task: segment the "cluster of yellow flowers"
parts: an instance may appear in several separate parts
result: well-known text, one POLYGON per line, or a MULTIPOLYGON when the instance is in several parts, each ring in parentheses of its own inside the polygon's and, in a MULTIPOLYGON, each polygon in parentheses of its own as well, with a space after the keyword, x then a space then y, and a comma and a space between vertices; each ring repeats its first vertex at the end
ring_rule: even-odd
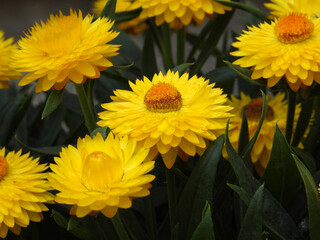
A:
MULTIPOLYGON (((178 156, 185 162, 189 156, 202 155, 209 143, 223 133, 228 119, 230 118, 230 140, 235 149, 238 145, 243 109, 247 117, 250 137, 252 137, 258 125, 262 109, 262 98, 252 99, 242 93, 240 99, 233 97, 229 100, 222 90, 202 77, 184 75, 169 70, 166 74, 161 73, 155 74, 151 80, 146 77, 133 83, 129 81, 131 90, 115 90, 112 102, 101 105, 105 110, 99 114, 98 126, 109 126, 112 131, 105 140, 99 133, 92 138, 88 136, 78 140, 76 147, 70 145, 62 150, 59 157, 54 158, 56 164, 50 164, 51 173, 42 173, 48 166, 38 163, 38 159, 32 160, 29 154, 21 155, 21 151, 5 153, 4 147, 0 152, 0 237, 4 238, 9 230, 17 234, 32 221, 40 221, 42 217, 41 212, 47 210, 43 203, 54 201, 72 205, 70 213, 79 217, 100 212, 110 218, 114 216, 119 208, 131 208, 132 199, 149 195, 150 182, 156 177, 148 173, 154 168, 156 156, 160 154, 166 167, 172 168, 178 156), (55 196, 47 192, 53 188, 60 192, 55 196)), ((62 14, 50 16, 47 22, 35 25, 16 45, 12 44, 12 39, 4 40, 2 31, 0 34, 0 88, 8 87, 7 80, 19 78, 22 72, 27 72, 18 84, 22 86, 37 81, 35 92, 47 91, 51 89, 60 90, 70 81, 80 85, 88 79, 99 78, 100 72, 113 65, 110 58, 118 54, 119 45, 109 43, 120 34, 112 29, 114 23, 102 16, 94 21, 91 15, 83 17, 81 11, 77 12, 71 10, 69 17, 62 14)), ((312 85, 314 80, 320 84, 320 52, 315 48, 320 42, 320 19, 312 16, 319 14, 308 9, 304 11, 298 6, 283 13, 280 10, 281 1, 274 0, 272 4, 267 4, 277 18, 270 23, 264 23, 257 27, 251 27, 232 45, 239 49, 230 54, 240 57, 235 63, 243 67, 253 67, 252 79, 267 78, 269 88, 275 86, 283 77, 293 91, 312 85)), ((177 28, 194 23, 201 24, 208 17, 212 17, 215 12, 222 14, 230 8, 211 0, 188 1, 176 0, 166 1, 152 0, 120 1, 116 7, 117 12, 134 10, 142 7, 141 16, 118 27, 136 33, 142 31, 147 27, 145 20, 154 16, 157 25, 168 23, 177 28)), ((280 93, 274 97, 268 96, 268 109, 265 121, 251 155, 252 161, 258 173, 262 175, 267 165, 272 147, 272 138, 276 123, 284 132, 287 115, 287 104, 284 94, 280 93)), ((98 15, 107 1, 101 0, 95 2, 94 11, 98 15)), ((296 124, 301 107, 297 105, 294 119, 296 124)))

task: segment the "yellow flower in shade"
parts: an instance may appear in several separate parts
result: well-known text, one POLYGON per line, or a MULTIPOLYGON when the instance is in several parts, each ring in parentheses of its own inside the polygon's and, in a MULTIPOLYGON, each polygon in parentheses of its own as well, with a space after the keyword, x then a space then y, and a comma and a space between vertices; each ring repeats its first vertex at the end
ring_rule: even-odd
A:
POLYGON ((98 78, 101 71, 113 65, 110 61, 110 57, 117 55, 118 45, 107 44, 119 34, 111 30, 114 23, 105 18, 99 18, 92 23, 93 17, 88 14, 83 20, 81 10, 78 14, 74 11, 70 10, 70 16, 64 16, 61 11, 59 15, 51 15, 47 22, 40 25, 36 23, 31 29, 29 33, 18 42, 19 48, 14 54, 15 66, 22 72, 28 72, 18 84, 23 86, 37 80, 36 92, 46 91, 52 88, 57 90, 61 90, 69 80, 78 84, 83 83, 88 78, 98 78))
POLYGON ((213 0, 169 0, 165 1, 159 0, 135 0, 134 4, 138 7, 142 7, 142 11, 140 15, 141 18, 150 18, 155 17, 156 25, 160 25, 165 22, 171 24, 176 27, 181 28, 183 25, 186 26, 194 22, 201 24, 203 23, 207 16, 212 17, 215 12, 219 14, 224 14, 226 10, 231 10, 231 8, 221 4, 213 0))
POLYGON ((10 88, 9 87, 8 81, 14 79, 18 79, 21 77, 21 73, 20 73, 12 66, 12 62, 11 57, 14 49, 16 49, 16 45, 11 43, 13 43, 13 39, 12 38, 6 39, 4 38, 4 34, 0 29, 0 89, 10 88))
MULTIPOLYGON (((288 104, 283 93, 279 93, 272 98, 268 95, 266 96, 268 104, 266 118, 265 118, 257 140, 251 152, 251 158, 256 170, 259 175, 262 175, 267 165, 269 160, 273 142, 273 137, 276 125, 277 124, 282 132, 285 132, 286 125, 288 104)), ((232 113, 236 116, 230 119, 230 126, 229 135, 230 141, 234 148, 238 149, 238 142, 241 128, 242 118, 242 109, 245 113, 248 121, 249 138, 252 138, 258 126, 262 111, 262 97, 258 98, 252 99, 241 92, 240 99, 231 96, 230 104, 234 107, 232 113)), ((298 120, 301 108, 298 104, 295 109, 294 124, 294 129, 298 120)), ((226 157, 226 151, 222 154, 226 157)))
POLYGON ((0 149, 0 238, 5 238, 9 230, 16 234, 20 233, 22 227, 27 227, 30 221, 39 222, 43 219, 42 211, 46 211, 48 210, 44 203, 51 201, 53 201, 53 195, 47 191, 51 189, 51 188, 46 179, 47 174, 42 172, 47 169, 46 165, 38 163, 38 159, 33 160, 28 154, 21 155, 21 150, 17 152, 12 151, 5 155, 5 148, 0 149))
POLYGON ((60 203, 73 205, 69 213, 80 218, 88 214, 94 214, 100 211, 107 217, 112 218, 116 213, 119 208, 130 208, 132 204, 132 198, 139 197, 143 197, 149 195, 150 182, 156 177, 147 173, 154 168, 154 161, 143 162, 148 154, 148 149, 142 148, 137 148, 136 141, 131 139, 115 137, 110 133, 105 141, 99 133, 91 139, 88 135, 83 139, 78 138, 77 148, 70 145, 66 148, 62 149, 60 156, 54 159, 56 163, 49 166, 54 173, 50 173, 48 179, 52 186, 59 191, 56 196, 55 201, 60 203))
POLYGON ((320 12, 320 3, 319 1, 309 0, 271 0, 271 3, 267 3, 263 4, 271 11, 272 16, 276 17, 280 17, 293 12, 298 12, 306 14, 310 16, 319 16, 320 12))
POLYGON ((250 78, 254 79, 265 78, 269 87, 272 87, 278 83, 282 77, 284 78, 292 90, 296 91, 301 87, 311 86, 314 80, 320 84, 320 51, 318 47, 320 43, 320 18, 310 18, 303 14, 292 13, 270 23, 272 24, 264 23, 257 27, 249 27, 249 30, 244 32, 233 45, 233 46, 239 49, 230 55, 241 57, 233 63, 245 67, 252 67, 253 72, 250 78))
MULTIPOLYGON (((143 32, 146 28, 147 26, 143 19, 139 17, 138 17, 129 21, 118 23, 117 26, 120 29, 133 34, 137 34, 143 32)), ((117 0, 116 8, 115 13, 131 11, 138 9, 138 7, 133 5, 133 1, 131 0, 117 0)), ((100 15, 107 2, 107 0, 97 0, 94 2, 93 9, 93 13, 98 16, 100 15)))
POLYGON ((102 104, 102 107, 107 110, 99 113, 100 120, 97 125, 110 127, 115 134, 123 135, 127 135, 138 140, 139 144, 147 148, 151 148, 149 157, 153 159, 159 152, 167 168, 171 168, 176 160, 178 154, 183 160, 187 160, 189 156, 193 156, 197 153, 201 156, 207 145, 206 139, 211 140, 215 140, 224 130, 228 118, 232 116, 229 112, 232 108, 226 104, 227 100, 226 95, 222 95, 222 90, 218 88, 213 88, 214 84, 210 84, 209 81, 201 77, 194 76, 189 79, 189 74, 185 73, 180 78, 178 72, 174 73, 169 70, 165 76, 161 73, 154 75, 152 81, 145 77, 141 80, 136 80, 136 83, 129 82, 132 91, 122 90, 118 90, 114 91, 116 96, 111 97, 113 101, 109 103, 102 104))

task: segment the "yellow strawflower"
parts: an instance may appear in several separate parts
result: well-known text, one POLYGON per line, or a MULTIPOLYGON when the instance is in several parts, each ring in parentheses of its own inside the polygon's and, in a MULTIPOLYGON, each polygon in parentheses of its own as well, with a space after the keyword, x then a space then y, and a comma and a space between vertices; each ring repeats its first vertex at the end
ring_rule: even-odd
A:
POLYGON ((272 22, 271 24, 267 23, 260 24, 259 27, 249 27, 249 30, 244 32, 233 45, 233 46, 239 49, 230 55, 241 57, 233 63, 245 67, 252 67, 253 72, 250 78, 254 79, 265 78, 269 87, 274 87, 283 77, 292 90, 296 91, 301 87, 305 88, 312 85, 313 81, 320 83, 320 74, 319 70, 320 58, 320 51, 318 47, 320 43, 320 18, 309 18, 306 14, 292 13, 272 22))
POLYGON ((50 173, 48 179, 52 186, 59 191, 56 196, 55 201, 59 203, 73 205, 69 213, 80 218, 90 214, 101 212, 107 217, 112 218, 116 213, 119 208, 130 208, 132 204, 132 198, 143 197, 149 195, 150 182, 156 177, 147 173, 154 168, 154 161, 143 162, 148 154, 148 149, 142 148, 137 148, 135 141, 126 137, 123 138, 115 137, 110 133, 105 141, 99 133, 92 138, 88 135, 82 139, 78 138, 77 148, 70 145, 62 150, 59 157, 54 158, 56 164, 51 164, 50 167, 54 173, 50 173))
POLYGON ((141 7, 142 11, 140 15, 141 18, 150 18, 155 17, 156 25, 160 25, 165 22, 171 24, 176 27, 180 28, 183 26, 191 25, 189 24, 194 23, 202 24, 207 17, 212 17, 214 13, 224 14, 226 10, 231 10, 231 8, 221 4, 213 0, 169 0, 165 1, 159 0, 134 0, 134 6, 141 7))
POLYGON ((0 30, 0 89, 10 88, 9 87, 8 81, 14 79, 18 79, 21 77, 21 73, 20 73, 13 67, 11 58, 14 48, 15 50, 17 45, 13 44, 13 40, 12 38, 6 39, 4 37, 4 32, 0 30))
MULTIPOLYGON (((276 125, 278 125, 280 129, 284 134, 286 126, 288 104, 284 93, 279 93, 272 98, 269 94, 266 96, 268 104, 266 118, 265 118, 257 140, 251 152, 251 159, 258 174, 262 175, 267 165, 269 160, 273 142, 273 137, 276 125)), ((249 138, 252 138, 258 126, 262 111, 262 97, 253 99, 243 93, 242 92, 239 99, 231 95, 230 105, 234 107, 233 111, 234 117, 230 119, 230 126, 229 135, 230 141, 234 148, 238 149, 238 142, 241 128, 242 118, 242 109, 245 112, 248 123, 249 138)), ((294 121, 294 129, 295 127, 301 110, 300 105, 297 105, 295 110, 294 121)), ((226 152, 224 148, 224 156, 227 157, 226 152)))
POLYGON ((319 16, 320 12, 320 3, 319 1, 311 0, 271 0, 271 3, 267 3, 263 4, 271 11, 272 16, 276 17, 280 17, 293 12, 298 12, 306 14, 312 16, 319 16))
MULTIPOLYGON (((120 29, 133 34, 137 34, 143 32, 146 28, 147 26, 143 19, 139 17, 138 17, 129 21, 118 23, 117 26, 120 29)), ((115 11, 116 13, 136 10, 138 7, 133 5, 134 1, 130 0, 117 0, 116 8, 115 11)), ((107 0, 96 0, 94 3, 92 12, 97 16, 100 15, 107 2, 107 0)))
POLYGON ((209 81, 201 77, 194 76, 189 79, 189 74, 185 73, 180 78, 178 72, 174 73, 169 70, 165 76, 161 73, 154 75, 152 81, 145 77, 141 80, 136 80, 135 84, 129 81, 132 91, 122 90, 113 91, 116 96, 111 97, 113 101, 109 103, 102 104, 102 107, 107 110, 99 113, 100 120, 97 125, 110 127, 115 134, 124 135, 137 139, 140 145, 150 149, 150 159, 160 153, 167 168, 172 168, 178 154, 183 160, 187 160, 189 156, 193 156, 197 153, 201 156, 207 146, 207 140, 215 140, 224 130, 228 118, 232 116, 229 112, 232 108, 226 104, 227 98, 219 88, 213 88, 214 84, 210 84, 209 81))
POLYGON ((5 238, 9 230, 16 234, 20 233, 22 227, 27 227, 30 221, 39 222, 43 219, 42 211, 46 211, 49 209, 43 204, 49 201, 53 201, 53 195, 47 191, 51 189, 46 179, 47 174, 42 172, 47 169, 47 166, 43 164, 39 164, 38 159, 34 159, 27 154, 21 155, 21 150, 17 152, 11 151, 6 156, 4 147, 0 151, 0 238, 5 238))
POLYGON ((60 15, 51 15, 47 22, 36 23, 26 35, 18 42, 19 48, 14 54, 15 66, 22 72, 28 72, 19 83, 21 87, 37 80, 36 92, 46 91, 52 88, 57 90, 61 90, 69 80, 78 84, 83 83, 88 78, 98 78, 101 71, 113 65, 109 58, 118 54, 119 45, 113 45, 108 43, 119 34, 111 30, 113 23, 106 18, 99 18, 92 23, 93 17, 88 15, 83 19, 81 11, 77 12, 70 10, 70 16, 64 16, 60 11, 60 15))

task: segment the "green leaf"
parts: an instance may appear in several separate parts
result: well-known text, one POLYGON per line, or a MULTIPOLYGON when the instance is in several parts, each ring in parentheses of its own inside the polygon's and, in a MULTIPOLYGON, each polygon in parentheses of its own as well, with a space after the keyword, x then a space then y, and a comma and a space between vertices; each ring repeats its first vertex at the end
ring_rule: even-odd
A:
POLYGON ((111 130, 110 129, 110 128, 106 126, 106 127, 97 128, 93 131, 92 131, 90 135, 91 137, 91 138, 97 134, 98 133, 100 133, 104 140, 105 139, 106 139, 111 130))
POLYGON ((77 217, 75 215, 71 216, 71 217, 68 222, 67 229, 69 231, 70 231, 76 228, 81 221, 81 219, 77 217))
POLYGON ((112 67, 116 69, 126 69, 132 67, 134 64, 134 62, 131 63, 127 65, 122 66, 118 66, 114 65, 112 67))
POLYGON ((252 71, 248 69, 240 67, 236 65, 234 65, 230 62, 226 60, 222 61, 232 70, 236 73, 242 78, 252 84, 260 86, 264 86, 261 83, 255 80, 251 79, 251 77, 252 71))
POLYGON ((317 169, 317 167, 315 159, 311 154, 306 151, 295 147, 291 147, 291 148, 296 155, 299 156, 299 157, 308 168, 311 173, 316 173, 317 169))
POLYGON ((244 154, 246 148, 244 148, 248 145, 249 141, 249 135, 248 124, 246 116, 244 110, 242 110, 242 119, 241 128, 239 136, 239 138, 238 143, 239 141, 238 147, 238 151, 237 151, 240 156, 244 154))
POLYGON ((188 67, 192 66, 193 65, 195 64, 193 63, 185 63, 180 65, 179 65, 173 68, 172 67, 172 72, 179 72, 179 75, 182 75, 188 67))
POLYGON ((140 8, 138 9, 136 9, 132 11, 127 11, 115 13, 116 24, 123 22, 125 22, 133 19, 139 16, 140 14, 142 9, 140 8))
POLYGON ((158 73, 157 63, 155 55, 154 42, 152 31, 151 29, 148 29, 145 37, 142 54, 142 65, 141 67, 143 75, 150 79, 154 76, 155 73, 158 73))
POLYGON ((319 195, 316 184, 312 176, 308 170, 300 160, 293 153, 293 157, 300 174, 304 184, 307 198, 307 202, 309 217, 309 228, 311 240, 316 240, 320 239, 320 204, 319 195))
POLYGON ((192 235, 191 240, 198 240, 200 239, 213 240, 215 239, 213 229, 213 224, 211 216, 211 210, 210 205, 206 202, 203 212, 202 220, 201 221, 192 235))
POLYGON ((34 148, 29 146, 25 144, 20 140, 19 140, 17 136, 15 135, 14 137, 18 144, 32 152, 38 153, 43 155, 47 155, 58 156, 60 151, 63 146, 46 147, 34 148))
POLYGON ((59 105, 61 102, 63 94, 63 90, 60 91, 56 90, 52 90, 48 98, 47 99, 44 109, 42 113, 41 119, 43 119, 53 112, 59 105))
POLYGON ((244 189, 239 186, 232 184, 227 183, 227 185, 237 193, 248 207, 249 204, 251 199, 251 195, 250 197, 249 195, 244 189))
POLYGON ((262 239, 262 219, 263 199, 264 185, 261 185, 254 195, 249 205, 245 216, 241 226, 240 232, 238 236, 238 240, 257 240, 262 239))
POLYGON ((277 124, 273 138, 273 146, 271 152, 270 159, 266 169, 261 179, 261 182, 264 182, 266 187, 279 202, 285 206, 288 202, 294 195, 300 183, 300 176, 292 156, 290 147, 286 139, 277 124))
POLYGON ((224 5, 229 6, 233 8, 237 8, 245 11, 252 14, 263 21, 269 22, 270 20, 266 14, 255 7, 247 3, 243 3, 232 1, 227 1, 217 0, 215 1, 224 5))
POLYGON ((106 4, 103 9, 100 15, 100 17, 107 17, 112 20, 115 20, 115 12, 117 1, 118 0, 108 0, 106 3, 106 4))
POLYGON ((213 185, 216 173, 217 166, 219 162, 223 145, 223 136, 220 136, 216 141, 209 146, 202 157, 198 160, 187 182, 181 195, 177 210, 178 214, 179 230, 181 237, 186 235, 185 239, 191 238, 192 234, 201 221, 201 213, 207 201, 210 205, 212 202, 212 193, 213 185))
POLYGON ((63 215, 57 211, 53 210, 52 211, 52 215, 55 221, 58 225, 64 229, 67 229, 68 223, 65 217, 61 216, 63 215))

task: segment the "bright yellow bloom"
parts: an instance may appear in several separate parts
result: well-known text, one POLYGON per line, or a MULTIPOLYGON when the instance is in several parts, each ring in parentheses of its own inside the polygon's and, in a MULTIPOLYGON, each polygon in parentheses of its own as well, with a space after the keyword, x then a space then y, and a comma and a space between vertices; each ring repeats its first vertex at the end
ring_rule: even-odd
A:
POLYGON ((143 162, 148 154, 148 149, 136 147, 136 141, 131 139, 115 137, 110 133, 105 141, 99 133, 91 139, 88 135, 83 139, 78 138, 77 148, 70 145, 66 148, 62 149, 60 156, 54 159, 56 163, 49 166, 54 173, 50 173, 48 178, 53 187, 59 191, 55 198, 56 202, 60 203, 73 205, 69 213, 80 218, 100 211, 107 217, 112 218, 116 213, 119 208, 130 208, 132 204, 132 198, 139 197, 143 197, 149 195, 150 182, 155 178, 153 175, 146 174, 154 168, 154 161, 143 162))
POLYGON ((27 154, 21 155, 21 150, 17 152, 12 151, 5 155, 5 148, 0 149, 0 238, 5 238, 9 229, 16 234, 20 233, 22 227, 27 227, 30 221, 39 222, 43 219, 42 211, 46 211, 49 209, 43 204, 49 201, 53 201, 53 195, 47 191, 51 189, 46 179, 47 174, 42 172, 48 169, 46 165, 38 163, 38 159, 32 160, 34 159, 27 154))
POLYGON ((238 51, 232 52, 231 55, 242 57, 233 63, 244 67, 252 67, 253 72, 251 76, 252 79, 266 78, 269 87, 276 85, 283 77, 293 91, 297 91, 300 87, 304 87, 312 85, 313 81, 320 83, 320 51, 318 47, 320 44, 320 18, 310 18, 302 14, 293 13, 274 21, 270 24, 266 23, 260 24, 259 27, 249 27, 249 31, 245 31, 241 36, 237 38, 238 42, 233 43, 234 47, 238 48, 238 51))
MULTIPOLYGON (((137 17, 129 21, 119 23, 117 26, 120 29, 133 34, 137 34, 142 32, 146 29, 147 25, 141 17, 137 17)), ((133 5, 133 1, 131 0, 117 0, 116 8, 115 13, 131 11, 138 9, 138 7, 133 5)), ((93 13, 98 16, 100 15, 107 2, 107 0, 97 0, 94 2, 93 9, 93 13)))
POLYGON ((13 39, 12 38, 6 39, 4 37, 4 33, 0 29, 0 89, 10 88, 9 87, 8 81, 14 79, 18 79, 21 77, 21 73, 20 73, 12 66, 12 62, 11 57, 14 49, 16 49, 16 45, 11 43, 13 43, 13 39))
MULTIPOLYGON (((280 129, 284 134, 286 126, 288 104, 283 93, 279 93, 272 98, 268 95, 266 96, 268 104, 266 117, 264 121, 256 142, 251 152, 251 158, 256 170, 260 176, 262 175, 267 165, 269 160, 273 142, 273 137, 276 125, 278 125, 280 129)), ((245 113, 248 121, 249 138, 252 138, 258 126, 262 110, 262 98, 251 99, 250 97, 242 93, 239 100, 232 95, 230 103, 234 108, 233 113, 235 117, 230 119, 230 128, 229 133, 230 141, 234 148, 238 149, 238 142, 241 128, 242 118, 242 109, 245 113)), ((297 105, 295 110, 294 123, 294 129, 295 127, 301 110, 300 105, 297 105)), ((226 153, 224 149, 224 157, 226 153)))
POLYGON ((232 116, 229 112, 232 108, 226 104, 227 98, 219 88, 213 88, 214 84, 210 84, 209 81, 201 77, 194 76, 189 79, 189 74, 185 73, 180 78, 178 72, 174 73, 169 70, 165 76, 161 73, 154 75, 152 81, 145 77, 141 80, 136 80, 136 83, 129 82, 132 91, 122 90, 113 91, 116 96, 111 97, 113 102, 102 104, 102 107, 107 110, 98 114, 101 119, 97 125, 110 127, 115 134, 128 135, 132 138, 136 138, 140 144, 147 148, 151 148, 150 153, 150 157, 154 156, 160 153, 167 168, 172 168, 178 154, 183 160, 187 160, 189 156, 193 156, 197 153, 201 156, 207 146, 205 139, 214 140, 222 133, 226 125, 227 119, 232 116))
POLYGON ((276 17, 280 17, 293 12, 298 12, 306 14, 310 16, 319 16, 320 12, 320 3, 319 1, 311 0, 271 0, 271 3, 265 3, 266 7, 271 10, 271 14, 276 17))
POLYGON ((163 24, 165 22, 181 28, 183 25, 186 26, 194 22, 201 24, 203 23, 207 16, 212 17, 215 12, 219 14, 224 14, 226 10, 231 10, 231 8, 221 4, 213 0, 169 0, 165 1, 159 0, 135 0, 135 6, 140 7, 143 9, 140 16, 142 18, 150 18, 155 17, 156 24, 159 25, 163 24))
POLYGON ((23 86, 37 80, 36 92, 46 91, 52 88, 54 89, 61 90, 69 80, 78 84, 83 83, 88 78, 98 78, 100 75, 100 71, 105 69, 113 65, 110 61, 110 57, 117 55, 118 45, 107 44, 119 34, 111 30, 114 23, 105 18, 99 18, 92 23, 93 17, 88 14, 83 20, 81 10, 78 14, 74 11, 70 10, 70 16, 64 16, 60 11, 59 15, 51 15, 47 22, 40 25, 36 23, 29 33, 18 42, 19 50, 15 52, 14 57, 16 66, 20 71, 29 73, 18 83, 23 86))

